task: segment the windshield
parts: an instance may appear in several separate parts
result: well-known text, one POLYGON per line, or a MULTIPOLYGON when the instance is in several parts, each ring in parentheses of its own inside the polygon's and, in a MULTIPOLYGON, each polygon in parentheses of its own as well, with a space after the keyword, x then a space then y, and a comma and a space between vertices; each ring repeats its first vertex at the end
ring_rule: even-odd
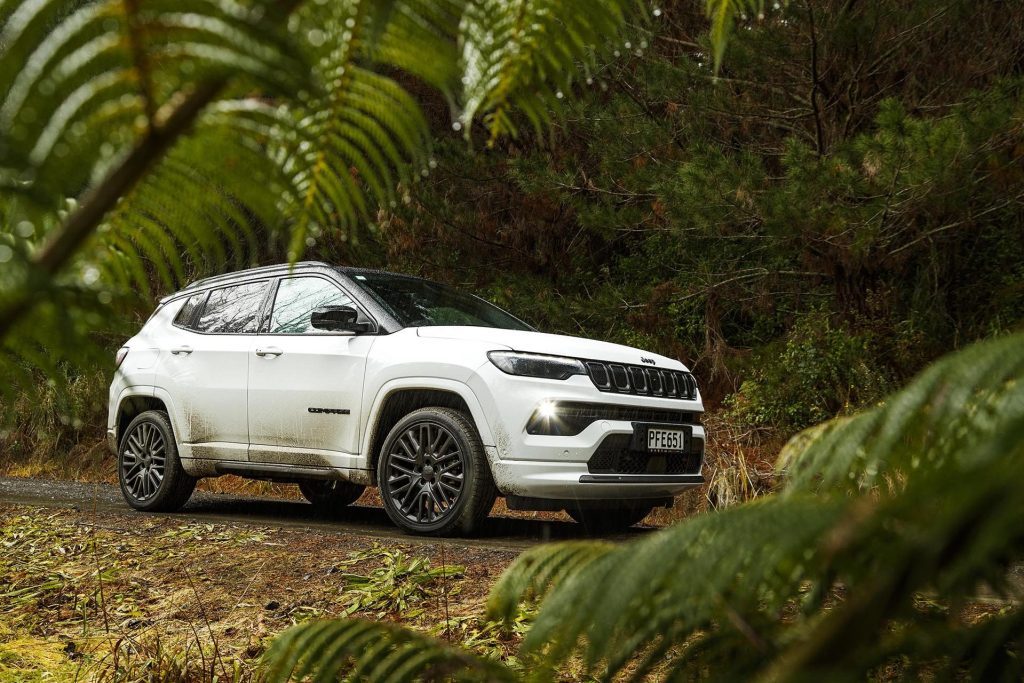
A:
POLYGON ((385 273, 356 273, 349 276, 380 304, 404 327, 443 326, 473 326, 530 331, 531 327, 495 306, 478 297, 467 294, 448 286, 415 278, 399 276, 385 273))

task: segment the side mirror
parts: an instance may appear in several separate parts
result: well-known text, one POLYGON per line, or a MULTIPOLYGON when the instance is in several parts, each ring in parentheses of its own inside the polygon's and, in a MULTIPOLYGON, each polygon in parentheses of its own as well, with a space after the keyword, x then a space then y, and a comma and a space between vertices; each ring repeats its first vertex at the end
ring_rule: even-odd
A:
POLYGON ((316 329, 328 331, 347 331, 355 333, 367 332, 370 326, 366 323, 358 322, 359 313, 353 306, 324 306, 314 309, 311 314, 311 326, 316 329))

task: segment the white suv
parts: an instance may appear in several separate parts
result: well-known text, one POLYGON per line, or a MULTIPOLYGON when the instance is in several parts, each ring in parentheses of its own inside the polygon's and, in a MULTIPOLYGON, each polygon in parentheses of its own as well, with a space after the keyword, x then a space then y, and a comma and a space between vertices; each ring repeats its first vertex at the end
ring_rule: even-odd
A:
POLYGON ((377 271, 304 263, 253 269, 199 281, 164 299, 141 331, 121 348, 109 398, 108 442, 117 455, 121 490, 129 505, 140 510, 176 510, 188 500, 198 478, 229 474, 298 484, 307 500, 333 510, 355 502, 366 486, 378 486, 387 515, 403 529, 420 534, 469 533, 488 513, 499 494, 511 509, 562 510, 597 532, 630 526, 686 488, 700 485, 705 436, 700 420, 703 405, 693 377, 679 361, 619 345, 566 336, 544 334, 480 298, 423 279, 377 271))

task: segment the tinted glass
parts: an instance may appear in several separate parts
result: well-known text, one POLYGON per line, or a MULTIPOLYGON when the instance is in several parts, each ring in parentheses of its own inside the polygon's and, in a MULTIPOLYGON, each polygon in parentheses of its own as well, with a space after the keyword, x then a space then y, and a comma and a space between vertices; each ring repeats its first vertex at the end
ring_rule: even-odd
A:
POLYGON ((352 301, 340 288, 324 279, 312 277, 301 277, 281 280, 278 287, 268 332, 282 334, 321 333, 325 331, 314 329, 310 323, 311 314, 314 309, 323 306, 351 305, 352 301))
POLYGON ((194 295, 186 299, 174 320, 174 324, 188 328, 194 327, 192 324, 196 310, 202 303, 207 293, 203 293, 194 295))
POLYGON ((362 273, 353 275, 353 279, 385 308, 405 327, 435 326, 467 326, 490 327, 517 330, 532 330, 529 326, 493 305, 477 297, 467 294, 448 286, 419 279, 382 273, 362 273))
POLYGON ((266 288, 266 282, 258 282, 213 290, 210 294, 196 328, 200 331, 212 333, 252 333, 256 331, 259 311, 266 288))

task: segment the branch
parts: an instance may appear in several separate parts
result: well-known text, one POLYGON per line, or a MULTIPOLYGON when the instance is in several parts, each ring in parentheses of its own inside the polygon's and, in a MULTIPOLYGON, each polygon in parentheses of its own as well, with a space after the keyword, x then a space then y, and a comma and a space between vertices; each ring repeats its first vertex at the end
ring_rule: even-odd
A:
POLYGON ((828 277, 826 273, 807 271, 792 271, 788 270, 778 271, 770 271, 767 269, 761 268, 714 283, 698 291, 689 293, 676 298, 675 301, 680 302, 684 301, 705 295, 723 286, 736 282, 768 277, 773 276, 808 277, 828 277))
POLYGON ((810 95, 810 100, 814 117, 817 153, 820 158, 825 152, 823 128, 821 118, 821 113, 818 98, 821 87, 818 65, 818 45, 813 6, 808 1, 808 12, 811 44, 810 63, 812 82, 812 87, 810 95))

